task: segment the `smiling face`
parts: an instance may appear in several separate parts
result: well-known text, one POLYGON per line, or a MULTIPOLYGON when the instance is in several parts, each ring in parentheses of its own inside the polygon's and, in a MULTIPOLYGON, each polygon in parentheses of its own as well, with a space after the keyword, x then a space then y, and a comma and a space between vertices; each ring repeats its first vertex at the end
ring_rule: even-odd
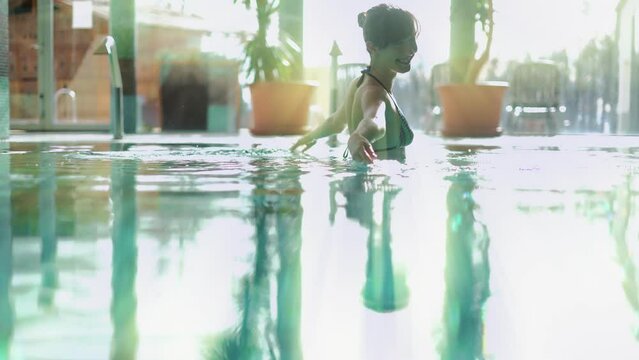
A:
POLYGON ((389 71, 393 73, 405 73, 411 70, 411 62, 417 50, 415 38, 419 32, 419 24, 415 17, 409 12, 389 5, 382 4, 370 9, 365 13, 360 14, 359 22, 364 31, 364 37, 368 51, 371 56, 371 67, 375 67, 379 71, 389 71))
POLYGON ((414 34, 401 40, 391 43, 384 48, 378 51, 379 59, 378 65, 383 64, 396 73, 405 73, 411 70, 411 62, 417 50, 416 40, 414 34))

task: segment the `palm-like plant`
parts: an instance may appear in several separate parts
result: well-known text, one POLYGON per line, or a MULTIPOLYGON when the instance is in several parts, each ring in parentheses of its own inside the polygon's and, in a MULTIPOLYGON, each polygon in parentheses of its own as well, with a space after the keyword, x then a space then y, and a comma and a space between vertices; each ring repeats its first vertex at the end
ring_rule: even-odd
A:
POLYGON ((245 43, 245 64, 249 78, 252 78, 254 83, 264 81, 274 81, 279 80, 288 81, 291 77, 291 71, 294 64, 300 56, 301 50, 299 46, 286 34, 280 34, 280 44, 268 44, 268 31, 272 21, 272 17, 276 14, 279 8, 279 0, 233 0, 234 3, 241 1, 245 8, 249 10, 254 6, 256 13, 258 25, 257 31, 252 38, 245 43))
POLYGON ((507 83, 493 84, 476 84, 478 77, 483 67, 489 60, 493 37, 494 22, 493 17, 494 12, 493 0, 451 0, 451 26, 450 57, 448 66, 450 83, 438 86, 438 90, 443 109, 442 135, 447 136, 496 136, 501 133, 500 122, 501 107, 505 93, 508 87, 507 83), (476 27, 480 27, 486 41, 482 53, 477 57, 476 27))
POLYGON ((472 84, 476 82, 480 72, 489 59, 493 38, 493 32, 494 24, 493 17, 494 11, 493 4, 493 0, 451 0, 451 51, 450 55, 451 73, 451 81, 459 83, 465 83, 472 84), (478 48, 475 37, 475 28, 478 23, 481 27, 481 30, 485 33, 486 44, 480 56, 476 58, 476 53, 478 48))

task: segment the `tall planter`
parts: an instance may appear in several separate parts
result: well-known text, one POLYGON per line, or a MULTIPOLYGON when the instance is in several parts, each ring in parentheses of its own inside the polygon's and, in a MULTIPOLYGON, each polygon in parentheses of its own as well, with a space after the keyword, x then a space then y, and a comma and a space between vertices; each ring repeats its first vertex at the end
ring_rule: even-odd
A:
POLYGON ((492 45, 494 24, 493 19, 493 0, 451 0, 451 27, 449 69, 450 84, 439 86, 438 91, 443 110, 442 134, 445 136, 468 137, 496 136, 501 134, 500 121, 501 109, 505 93, 508 87, 507 83, 477 84, 477 80, 482 69, 490 57, 490 50, 492 45), (477 49, 475 27, 480 26, 486 41, 484 49, 479 57, 474 57, 477 49))
POLYGON ((507 83, 500 83, 474 84, 448 84, 442 85, 437 88, 444 111, 443 112, 442 135, 452 137, 484 137, 497 136, 501 134, 500 119, 504 96, 508 87, 507 83))
POLYGON ((310 102, 317 85, 309 82, 259 82, 250 85, 251 99, 253 111, 252 123, 250 129, 251 133, 255 135, 294 135, 303 134, 307 131, 310 102))

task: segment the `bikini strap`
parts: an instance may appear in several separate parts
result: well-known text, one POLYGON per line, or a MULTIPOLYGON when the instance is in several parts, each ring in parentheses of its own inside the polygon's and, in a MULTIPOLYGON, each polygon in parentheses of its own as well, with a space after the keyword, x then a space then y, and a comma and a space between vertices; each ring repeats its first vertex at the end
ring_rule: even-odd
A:
POLYGON ((370 67, 368 67, 360 72, 364 74, 368 75, 376 81, 389 95, 391 99, 391 100, 395 106, 396 110, 401 115, 401 111, 391 91, 385 87, 385 85, 375 76, 370 72, 370 67))
MULTIPOLYGON (((370 73, 370 67, 368 67, 362 70, 361 69, 362 77, 358 81, 357 85, 358 87, 363 83, 364 74, 368 75, 374 79, 389 95, 395 107, 400 119, 400 125, 404 131, 400 130, 400 144, 411 144, 414 135, 407 122, 403 113, 397 103, 391 91, 385 87, 383 83, 376 77, 370 73), (409 138, 407 141, 405 138, 407 135, 409 138), (407 134, 406 136, 404 130, 407 134)), ((378 149, 375 151, 384 151, 393 150, 399 147, 393 147, 382 149, 378 149)), ((343 158, 346 159, 349 153, 348 148, 346 148, 343 154, 343 158)), ((350 120, 349 122, 349 129, 350 127, 350 120)), ((405 145, 400 145, 400 147, 405 145)))

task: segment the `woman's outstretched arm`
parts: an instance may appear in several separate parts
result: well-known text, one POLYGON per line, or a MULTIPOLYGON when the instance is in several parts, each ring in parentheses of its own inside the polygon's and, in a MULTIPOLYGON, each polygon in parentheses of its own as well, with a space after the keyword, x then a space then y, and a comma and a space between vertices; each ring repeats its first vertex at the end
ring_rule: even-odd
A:
POLYGON ((291 146, 290 150, 294 150, 301 146, 306 146, 301 150, 304 151, 313 146, 316 142, 316 140, 330 135, 339 133, 344 129, 346 122, 346 113, 344 104, 343 103, 336 112, 332 114, 322 123, 317 127, 300 138, 296 143, 291 146))
POLYGON ((371 163, 377 156, 371 144, 385 135, 385 112, 386 106, 385 102, 386 92, 382 89, 378 87, 368 87, 362 90, 361 106, 363 115, 362 118, 348 140, 348 149, 355 160, 371 163))

